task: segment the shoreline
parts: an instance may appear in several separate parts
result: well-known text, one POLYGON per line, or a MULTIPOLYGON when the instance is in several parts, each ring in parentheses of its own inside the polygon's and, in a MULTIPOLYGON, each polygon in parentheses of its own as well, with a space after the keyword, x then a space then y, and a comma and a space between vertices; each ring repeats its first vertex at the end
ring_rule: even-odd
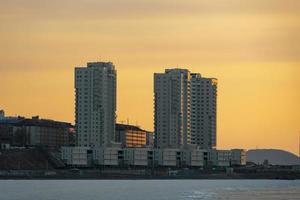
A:
POLYGON ((261 174, 257 175, 241 174, 228 175, 224 174, 218 174, 218 175, 184 176, 137 176, 125 175, 127 176, 121 175, 110 175, 100 176, 102 175, 92 176, 87 175, 79 176, 78 175, 72 176, 0 176, 0 180, 300 180, 300 175, 291 175, 286 174, 276 175, 265 174, 265 175, 261 174))

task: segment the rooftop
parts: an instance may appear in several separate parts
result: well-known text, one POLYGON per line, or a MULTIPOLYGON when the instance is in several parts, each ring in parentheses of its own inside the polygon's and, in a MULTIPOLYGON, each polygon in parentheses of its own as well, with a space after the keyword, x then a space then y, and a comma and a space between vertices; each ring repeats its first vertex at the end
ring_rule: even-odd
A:
POLYGON ((4 125, 6 124, 18 126, 36 126, 47 127, 66 128, 71 128, 74 126, 70 123, 57 121, 46 119, 41 119, 37 116, 31 118, 27 118, 19 116, 17 117, 7 117, 3 119, 0 120, 0 124, 4 125))

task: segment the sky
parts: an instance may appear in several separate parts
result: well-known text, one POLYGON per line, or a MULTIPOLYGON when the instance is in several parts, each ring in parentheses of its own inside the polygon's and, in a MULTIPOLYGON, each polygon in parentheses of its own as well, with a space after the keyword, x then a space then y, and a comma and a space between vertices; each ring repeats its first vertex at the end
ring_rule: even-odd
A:
POLYGON ((4 109, 7 115, 17 115, 28 116, 39 115, 43 118, 74 122, 74 67, 83 66, 92 61, 113 61, 117 70, 117 122, 128 121, 133 124, 149 130, 153 130, 153 72, 162 72, 167 68, 177 67, 200 73, 204 76, 218 78, 218 136, 217 145, 219 149, 242 148, 248 149, 263 148, 274 148, 287 150, 298 154, 298 136, 300 128, 300 0, 294 0, 156 0, 41 0, 0 0, 0 109, 4 109))

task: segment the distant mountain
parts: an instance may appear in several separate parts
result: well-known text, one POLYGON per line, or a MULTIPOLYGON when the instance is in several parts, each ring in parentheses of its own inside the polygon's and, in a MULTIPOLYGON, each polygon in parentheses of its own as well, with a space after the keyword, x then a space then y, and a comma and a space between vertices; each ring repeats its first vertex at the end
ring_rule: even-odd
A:
POLYGON ((268 160, 269 164, 276 165, 298 165, 299 163, 299 161, 298 156, 287 151, 275 149, 256 149, 254 150, 248 150, 247 153, 247 161, 253 162, 257 164, 263 164, 264 160, 268 160))

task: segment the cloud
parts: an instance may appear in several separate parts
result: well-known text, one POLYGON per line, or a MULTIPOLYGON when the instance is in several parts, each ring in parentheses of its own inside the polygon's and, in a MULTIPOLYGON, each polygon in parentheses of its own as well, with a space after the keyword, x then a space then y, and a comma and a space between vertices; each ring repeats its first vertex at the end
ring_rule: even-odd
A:
POLYGON ((21 66, 23 61, 27 66, 39 66, 50 58, 48 62, 54 62, 56 56, 60 60, 70 60, 81 57, 91 57, 98 53, 104 56, 123 58, 127 60, 148 59, 163 61, 173 60, 178 63, 186 61, 200 61, 204 63, 261 62, 300 62, 300 48, 297 44, 300 39, 300 13, 296 12, 299 8, 300 0, 254 0, 250 1, 238 0, 150 0, 112 0, 108 1, 94 0, 54 0, 50 1, 30 0, 11 0, 0 2, 0 45, 7 47, 0 49, 1 66, 21 66))
POLYGON ((20 17, 18 16, 29 17, 36 17, 36 20, 41 19, 55 19, 68 18, 72 19, 111 18, 132 18, 139 17, 143 18, 152 17, 162 17, 178 15, 205 15, 248 14, 294 14, 298 15, 300 4, 299 0, 253 0, 249 1, 241 0, 166 0, 163 1, 159 0, 53 0, 49 1, 33 0, 11 0, 9 1, 1 1, 1 16, 20 17))

